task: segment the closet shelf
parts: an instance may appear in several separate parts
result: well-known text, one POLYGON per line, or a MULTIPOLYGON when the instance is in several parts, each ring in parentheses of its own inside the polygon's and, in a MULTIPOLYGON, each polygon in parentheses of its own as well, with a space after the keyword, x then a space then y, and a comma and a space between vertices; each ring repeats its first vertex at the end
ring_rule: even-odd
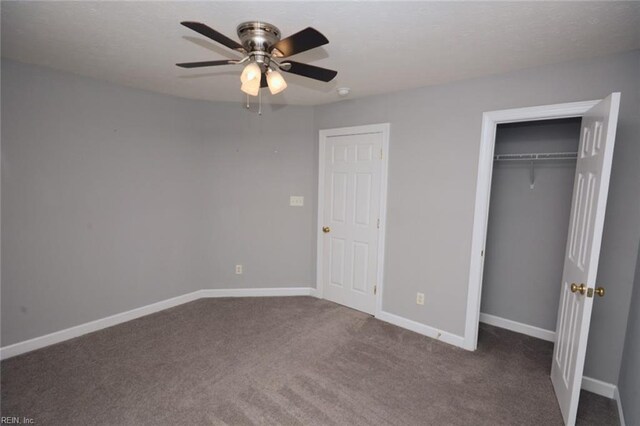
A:
POLYGON ((494 155, 494 160, 497 161, 539 161, 543 160, 547 161, 552 160, 577 160, 577 152, 556 152, 554 153, 533 153, 511 154, 504 154, 494 155))
POLYGON ((529 175, 530 181, 530 188, 534 190, 535 182, 534 162, 537 161, 573 160, 577 160, 577 152, 557 152, 553 153, 534 153, 512 154, 504 154, 494 155, 494 161, 529 161, 530 163, 529 175))

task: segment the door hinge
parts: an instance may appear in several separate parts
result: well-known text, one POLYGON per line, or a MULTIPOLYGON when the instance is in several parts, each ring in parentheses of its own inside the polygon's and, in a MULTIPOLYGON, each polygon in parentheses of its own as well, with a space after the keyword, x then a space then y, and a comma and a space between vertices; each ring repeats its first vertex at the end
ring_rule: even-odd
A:
POLYGON ((380 149, 380 159, 383 159, 383 151, 384 150, 380 149))
POLYGON ((380 219, 377 219, 377 228, 380 229, 380 219))
POLYGON ((373 290, 375 296, 377 293, 377 285, 374 285, 373 290))
POLYGON ((484 254, 484 250, 481 251, 481 256, 485 255, 484 254))

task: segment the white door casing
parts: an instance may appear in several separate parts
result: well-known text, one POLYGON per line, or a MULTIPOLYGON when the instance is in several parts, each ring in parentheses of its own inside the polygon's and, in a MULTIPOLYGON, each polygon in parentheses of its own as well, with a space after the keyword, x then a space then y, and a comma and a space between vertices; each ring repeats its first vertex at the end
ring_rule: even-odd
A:
POLYGON ((586 302, 573 299, 564 297, 572 282, 583 283, 593 290, 595 284, 605 211, 620 98, 620 93, 614 93, 606 99, 484 112, 483 117, 471 249, 467 311, 465 325, 464 348, 470 350, 477 348, 480 301, 485 246, 496 130, 498 124, 575 117, 584 117, 580 146, 581 154, 577 164, 572 205, 572 221, 570 225, 562 286, 552 370, 552 380, 566 424, 574 424, 577 411, 593 299, 585 296, 586 302), (578 183, 578 169, 583 173, 584 185, 589 185, 589 172, 597 179, 591 183, 594 194, 589 213, 591 219, 587 224, 575 210, 576 194, 578 183), (578 278, 572 281, 568 274, 567 262, 570 250, 581 250, 586 262, 580 265, 586 272, 582 281, 578 278), (575 236, 577 242, 571 247, 572 226, 575 221, 577 229, 585 225, 584 236, 575 236), (585 148, 585 136, 593 137, 596 142, 588 141, 585 148), (562 355, 564 351, 571 351, 572 357, 562 355), (565 336, 559 336, 563 327, 565 336), (600 169, 590 169, 594 164, 600 169), (588 161, 581 165, 583 158, 588 161))
POLYGON ((384 218, 386 199, 386 158, 388 150, 388 124, 320 130, 319 190, 318 221, 318 280, 317 285, 319 296, 335 302, 374 315, 381 309, 382 271, 384 251, 384 218), (323 227, 328 227, 330 232, 323 232, 323 227))
POLYGON ((552 361, 551 378, 565 423, 569 425, 575 424, 584 365, 596 280, 615 138, 620 98, 620 93, 613 93, 585 113, 582 120, 580 140, 574 185, 568 237, 562 281, 554 350, 552 361), (578 285, 583 284, 589 289, 583 294, 571 291, 571 283, 578 285))
POLYGON ((491 185, 497 124, 557 119, 575 117, 581 117, 601 101, 599 100, 537 106, 484 112, 483 115, 475 202, 472 233, 468 291, 464 341, 463 348, 473 351, 477 349, 478 333, 481 300, 485 245, 486 245, 491 185))

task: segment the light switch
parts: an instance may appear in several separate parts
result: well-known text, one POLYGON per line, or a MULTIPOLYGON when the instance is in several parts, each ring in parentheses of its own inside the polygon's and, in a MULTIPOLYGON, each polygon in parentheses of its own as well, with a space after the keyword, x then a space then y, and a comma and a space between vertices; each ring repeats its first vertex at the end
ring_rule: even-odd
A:
POLYGON ((301 207, 304 205, 304 197, 302 196, 290 196, 290 206, 301 207))

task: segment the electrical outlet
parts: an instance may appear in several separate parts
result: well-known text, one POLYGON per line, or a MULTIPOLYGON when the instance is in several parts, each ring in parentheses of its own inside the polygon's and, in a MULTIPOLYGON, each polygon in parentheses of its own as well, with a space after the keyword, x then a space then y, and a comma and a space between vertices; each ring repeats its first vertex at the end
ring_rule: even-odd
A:
POLYGON ((424 305, 424 293, 417 293, 416 300, 416 304, 420 305, 424 305))
POLYGON ((243 267, 240 263, 240 265, 235 265, 235 274, 242 274, 243 272, 243 267))

